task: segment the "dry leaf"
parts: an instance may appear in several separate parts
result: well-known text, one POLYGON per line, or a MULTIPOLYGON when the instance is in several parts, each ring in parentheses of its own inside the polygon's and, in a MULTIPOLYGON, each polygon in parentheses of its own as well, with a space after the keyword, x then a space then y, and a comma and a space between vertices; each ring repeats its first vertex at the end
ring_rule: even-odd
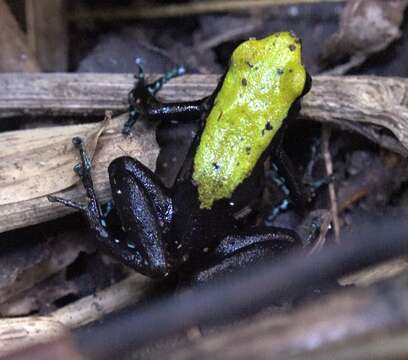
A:
POLYGON ((105 127, 106 121, 100 123, 32 129, 7 132, 0 134, 0 205, 14 203, 35 198, 62 190, 71 186, 77 182, 78 178, 73 171, 73 166, 79 162, 78 153, 72 143, 72 138, 77 135, 84 139, 89 155, 93 156, 99 136, 105 127))
MULTIPOLYGON (((110 120, 97 142, 95 154, 92 160, 92 175, 98 198, 102 203, 111 198, 107 167, 110 162, 117 157, 126 155, 137 159, 154 171, 156 159, 159 151, 155 138, 155 127, 145 121, 140 121, 135 124, 132 136, 126 137, 120 132, 129 115, 125 114, 110 120)), ((52 193, 59 196, 83 203, 87 201, 86 194, 82 186, 79 182, 74 186, 56 193, 49 187, 43 196, 7 204, 0 205, 0 232, 51 220, 75 211, 60 204, 50 203, 45 195, 52 193)), ((72 154, 72 164, 66 165, 69 172, 61 176, 61 167, 55 170, 56 182, 64 180, 62 176, 73 176, 72 165, 76 163, 77 152, 72 154)), ((54 137, 58 131, 64 133, 66 126, 53 128, 55 132, 54 137)), ((68 135, 65 146, 70 147, 72 142, 68 135)), ((25 157, 28 150, 18 156, 25 157)), ((23 178, 28 178, 31 173, 26 173, 23 178)), ((65 156, 63 151, 59 156, 65 156)), ((64 164, 61 160, 57 164, 64 164)), ((74 175, 74 182, 78 179, 74 175)), ((49 173, 43 173, 43 177, 49 173)))
POLYGON ((402 22, 405 8, 408 4, 408 0, 349 0, 343 11, 340 21, 340 30, 332 36, 325 45, 321 55, 323 62, 332 64, 336 63, 350 56, 349 62, 329 72, 333 74, 345 73, 353 67, 358 66, 367 59, 369 55, 383 50, 387 48, 389 44, 399 38, 401 34, 399 28, 402 22))

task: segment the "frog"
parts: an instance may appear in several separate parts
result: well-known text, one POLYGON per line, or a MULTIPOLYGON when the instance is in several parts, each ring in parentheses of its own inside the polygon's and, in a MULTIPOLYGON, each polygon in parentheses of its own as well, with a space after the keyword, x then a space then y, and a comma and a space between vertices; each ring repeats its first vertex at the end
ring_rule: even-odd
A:
POLYGON ((100 246, 126 265, 144 275, 157 279, 173 275, 193 281, 205 281, 263 259, 267 255, 279 256, 302 246, 303 242, 296 231, 282 227, 245 225, 241 216, 262 193, 264 178, 264 163, 269 157, 285 182, 285 186, 296 209, 303 213, 307 202, 307 197, 288 157, 282 147, 285 131, 291 119, 296 119, 302 98, 311 88, 311 79, 302 62, 300 39, 291 32, 278 32, 261 39, 252 38, 242 43, 233 51, 229 66, 211 95, 198 100, 171 103, 157 100, 156 93, 166 81, 185 72, 180 68, 151 83, 146 83, 141 63, 134 88, 129 92, 130 115, 123 131, 129 133, 138 116, 160 123, 196 122, 198 129, 172 187, 165 187, 156 174, 136 159, 126 156, 113 159, 108 168, 113 206, 109 216, 102 211, 96 196, 91 174, 91 161, 81 138, 75 137, 72 142, 78 148, 81 161, 74 169, 85 187, 89 201, 86 205, 51 195, 49 200, 78 210, 84 214, 100 246), (108 216, 114 217, 121 226, 113 226, 108 216))

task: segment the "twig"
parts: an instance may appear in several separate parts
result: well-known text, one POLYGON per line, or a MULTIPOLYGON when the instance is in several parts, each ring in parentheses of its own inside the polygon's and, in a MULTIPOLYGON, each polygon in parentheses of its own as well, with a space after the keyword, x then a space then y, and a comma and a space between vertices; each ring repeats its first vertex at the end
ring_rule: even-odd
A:
POLYGON ((128 20, 140 18, 151 18, 174 17, 189 16, 201 14, 250 10, 273 6, 309 4, 328 2, 336 3, 346 1, 344 0, 255 0, 249 1, 233 0, 227 1, 205 1, 150 7, 146 6, 142 7, 126 8, 112 8, 101 10, 92 10, 88 11, 79 9, 75 10, 69 15, 69 19, 73 21, 95 19, 93 20, 107 21, 128 20))
MULTIPOLYGON (((328 189, 330 202, 330 206, 332 215, 332 220, 335 238, 336 243, 339 243, 340 239, 340 228, 338 214, 338 209, 337 198, 333 180, 328 185, 328 189)), ((327 126, 322 126, 322 150, 325 163, 326 171, 326 176, 333 176, 333 167, 332 160, 329 147, 329 141, 331 134, 331 129, 327 126)))

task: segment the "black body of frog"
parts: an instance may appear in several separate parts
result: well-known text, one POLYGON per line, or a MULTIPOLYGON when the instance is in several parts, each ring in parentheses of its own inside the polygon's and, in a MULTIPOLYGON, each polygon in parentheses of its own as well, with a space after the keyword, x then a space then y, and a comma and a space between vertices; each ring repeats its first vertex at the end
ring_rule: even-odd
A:
MULTIPOLYGON (((81 210, 85 215, 99 243, 115 257, 138 272, 154 278, 164 277, 170 274, 181 274, 191 280, 205 280, 262 258, 267 254, 280 254, 302 244, 298 235, 292 230, 274 227, 254 227, 243 229, 236 215, 255 200, 262 189, 263 165, 266 157, 270 156, 284 178, 289 189, 292 201, 298 209, 303 210, 305 203, 303 191, 292 171, 291 165, 282 149, 283 134, 289 118, 295 118, 300 108, 300 98, 310 89, 310 78, 302 66, 304 73, 301 89, 287 107, 285 117, 270 141, 264 141, 264 133, 271 130, 272 125, 267 121, 261 135, 264 145, 249 174, 241 175, 242 180, 237 180, 231 193, 227 193, 215 180, 213 186, 200 191, 200 178, 195 172, 200 165, 205 169, 206 164, 198 164, 197 155, 209 117, 217 102, 221 102, 224 84, 236 76, 227 72, 212 95, 201 100, 181 103, 161 103, 153 95, 162 85, 164 79, 145 85, 143 74, 139 72, 139 80, 130 94, 131 117, 141 114, 149 120, 180 122, 199 121, 199 129, 171 190, 164 186, 154 173, 137 160, 130 157, 121 157, 113 160, 108 168, 114 206, 113 216, 119 220, 121 227, 112 227, 102 213, 94 192, 90 170, 90 162, 80 139, 74 139, 81 152, 82 164, 76 168, 88 193, 89 204, 85 206, 51 196, 49 201, 56 201, 81 210)), ((279 45, 289 48, 289 52, 300 51, 300 42, 291 33, 280 33, 269 36, 269 44, 280 39, 285 43, 279 45)), ((219 163, 209 162, 215 175, 225 163, 225 153, 219 163)), ((286 68, 277 68, 278 76, 282 76, 281 72, 294 70, 290 62, 286 68)), ((238 73, 242 87, 251 79, 244 78, 238 73)), ((250 70, 257 66, 254 58, 247 66, 250 70)), ((244 49, 242 56, 237 55, 235 60, 251 55, 244 49)), ((209 184, 204 176, 204 187, 209 184)), ((210 133, 207 139, 215 135, 210 133)), ((234 152, 240 149, 230 149, 234 152)))

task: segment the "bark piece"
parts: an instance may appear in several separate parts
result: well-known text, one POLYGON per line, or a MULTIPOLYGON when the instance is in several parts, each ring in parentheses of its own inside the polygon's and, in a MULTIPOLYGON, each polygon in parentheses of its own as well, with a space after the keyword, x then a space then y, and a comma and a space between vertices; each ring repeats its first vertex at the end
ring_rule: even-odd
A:
POLYGON ((25 0, 28 40, 43 71, 66 71, 68 63, 68 48, 67 28, 65 0, 43 0, 39 1, 33 0, 25 0))
POLYGON ((84 238, 83 234, 76 232, 63 232, 55 239, 51 241, 38 244, 27 245, 24 249, 18 250, 14 250, 10 253, 4 251, 0 257, 0 266, 2 270, 0 276, 0 304, 28 289, 54 274, 64 269, 73 262, 81 251, 86 252, 92 251, 93 247, 92 243, 84 238))

